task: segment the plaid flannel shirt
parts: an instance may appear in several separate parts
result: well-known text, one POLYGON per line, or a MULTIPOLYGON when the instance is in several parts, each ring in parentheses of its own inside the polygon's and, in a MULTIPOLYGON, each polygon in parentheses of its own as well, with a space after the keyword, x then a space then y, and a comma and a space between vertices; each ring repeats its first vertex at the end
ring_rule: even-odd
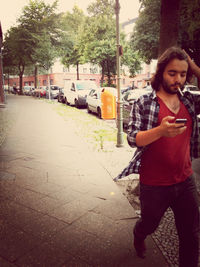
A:
MULTIPOLYGON (((134 103, 131 110, 130 115, 130 119, 128 129, 127 138, 128 142, 131 147, 137 147, 135 152, 128 166, 114 179, 115 181, 129 175, 133 173, 139 173, 140 166, 141 162, 141 158, 142 154, 146 147, 139 147, 138 148, 136 144, 136 136, 139 131, 143 131, 151 129, 157 126, 158 116, 160 107, 157 98, 156 93, 153 89, 153 92, 149 93, 142 96, 136 101, 134 103)), ((197 114, 200 114, 200 95, 194 95, 186 91, 183 96, 178 96, 187 109, 191 117, 193 122, 192 129, 192 134, 190 144, 190 150, 191 158, 196 158, 200 157, 198 120, 197 119, 197 114)))

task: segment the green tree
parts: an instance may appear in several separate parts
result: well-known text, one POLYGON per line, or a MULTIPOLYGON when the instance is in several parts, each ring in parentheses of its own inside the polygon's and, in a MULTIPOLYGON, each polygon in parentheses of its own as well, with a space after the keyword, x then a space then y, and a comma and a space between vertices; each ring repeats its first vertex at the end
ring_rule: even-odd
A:
POLYGON ((153 59, 157 58, 158 52, 159 37, 160 27, 160 0, 142 0, 141 3, 141 10, 138 18, 135 25, 132 36, 131 40, 134 51, 138 51, 139 54, 144 62, 149 63, 150 63, 151 59, 153 59))
POLYGON ((7 69, 14 71, 13 75, 14 74, 18 74, 19 75, 20 87, 20 94, 23 94, 22 89, 23 81, 23 77, 24 71, 26 66, 30 64, 30 59, 29 54, 31 53, 33 44, 31 39, 30 38, 30 33, 20 25, 21 26, 13 27, 6 34, 3 46, 4 47, 3 52, 3 56, 4 60, 3 61, 7 69))
POLYGON ((141 60, 139 54, 136 52, 134 50, 131 43, 129 42, 128 42, 123 45, 123 49, 122 64, 123 65, 127 66, 129 68, 130 76, 133 77, 136 75, 139 70, 141 70, 141 60))
POLYGON ((8 41, 9 37, 8 36, 8 32, 5 37, 5 39, 3 43, 3 47, 2 51, 3 59, 2 57, 3 63, 3 71, 5 75, 5 79, 7 79, 8 81, 8 85, 9 87, 9 79, 10 75, 14 75, 18 74, 17 69, 14 63, 13 58, 11 47, 9 45, 8 41), (7 42, 5 41, 6 39, 7 41, 7 42))
POLYGON ((83 11, 76 6, 74 6, 72 13, 68 12, 64 13, 62 19, 62 27, 63 33, 62 31, 61 46, 60 52, 61 58, 61 60, 64 65, 68 67, 71 65, 76 66, 77 72, 77 80, 79 80, 79 65, 81 62, 81 57, 79 49, 78 37, 79 33, 79 29, 84 22, 85 18, 83 11))
POLYGON ((200 5, 199 1, 195 0, 194 0, 191 5, 191 2, 187 0, 182 0, 181 4, 180 15, 180 42, 182 46, 189 54, 195 61, 200 67, 200 15, 199 17, 200 11, 200 5))
POLYGON ((38 66, 44 67, 48 71, 53 63, 53 59, 56 57, 56 53, 54 51, 60 44, 60 34, 61 36, 60 27, 60 15, 56 13, 57 6, 58 0, 54 1, 52 5, 48 4, 41 0, 30 0, 28 5, 26 5, 23 9, 22 15, 19 17, 18 21, 25 30, 29 32, 29 40, 26 41, 32 41, 32 49, 28 56, 30 60, 35 66, 35 87, 37 87, 37 74, 38 66))
MULTIPOLYGON (((112 83, 112 81, 116 74, 116 24, 114 6, 114 1, 104 0, 97 0, 88 7, 89 18, 88 16, 83 26, 79 28, 79 48, 80 54, 82 58, 82 62, 90 62, 94 64, 98 64, 101 68, 102 72, 101 83, 103 83, 106 76, 109 87, 112 83)), ((138 54, 134 52, 129 42, 127 42, 125 38, 125 34, 121 31, 120 36, 121 43, 123 47, 123 54, 121 62, 122 65, 126 65, 129 69, 132 76, 134 76, 137 70, 139 70, 140 66, 139 58, 138 54)))
POLYGON ((97 64, 101 67, 102 71, 101 83, 103 83, 104 77, 106 76, 108 80, 108 85, 111 85, 112 81, 112 77, 116 72, 116 36, 115 27, 114 12, 113 5, 114 1, 104 0, 97 0, 88 7, 89 18, 88 16, 83 26, 79 28, 79 49, 82 60, 82 62, 90 62, 94 64, 97 64))
MULTIPOLYGON (((146 63, 150 63, 151 59, 155 59, 158 57, 161 21, 161 0, 141 0, 141 8, 140 13, 133 32, 132 39, 131 39, 134 50, 137 51, 142 58, 146 63)), ((177 43, 177 44, 185 49, 195 61, 200 66, 200 24, 199 16, 200 10, 199 0, 194 0, 191 5, 191 1, 187 0, 180 0, 180 2, 180 6, 177 6, 176 11, 177 16, 176 19, 179 18, 179 32, 173 35, 176 37, 175 42, 173 39, 173 44, 177 43)), ((163 34, 168 39, 162 42, 164 42, 169 45, 171 44, 169 42, 171 38, 168 33, 170 30, 169 22, 171 14, 171 11, 174 7, 174 2, 179 1, 179 0, 173 1, 170 0, 165 2, 168 6, 170 2, 171 6, 170 12, 163 11, 168 16, 164 19, 167 21, 168 20, 169 31, 163 30, 163 34)), ((175 19, 170 19, 172 23, 176 24, 175 19)))

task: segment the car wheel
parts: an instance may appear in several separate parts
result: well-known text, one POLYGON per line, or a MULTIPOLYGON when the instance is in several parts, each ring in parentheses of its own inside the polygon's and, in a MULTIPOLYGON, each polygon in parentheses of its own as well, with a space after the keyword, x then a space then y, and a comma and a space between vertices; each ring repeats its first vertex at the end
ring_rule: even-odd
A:
POLYGON ((67 105, 69 105, 69 101, 68 103, 66 96, 64 99, 64 103, 67 105))
POLYGON ((128 128, 128 125, 127 124, 123 122, 123 129, 125 132, 128 128))
POLYGON ((77 99, 75 99, 75 107, 78 108, 79 108, 79 105, 77 99))
POLYGON ((89 113, 91 113, 91 109, 90 111, 88 104, 87 107, 88 114, 89 113))
POLYGON ((101 110, 98 106, 97 111, 98 117, 101 119, 102 118, 101 114, 101 110))

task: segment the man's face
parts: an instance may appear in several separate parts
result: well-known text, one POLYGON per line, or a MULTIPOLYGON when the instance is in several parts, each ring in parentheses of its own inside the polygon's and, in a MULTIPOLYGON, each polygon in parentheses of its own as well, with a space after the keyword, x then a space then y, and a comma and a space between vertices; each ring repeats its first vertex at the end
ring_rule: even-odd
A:
POLYGON ((166 92, 169 94, 175 94, 178 92, 178 88, 182 89, 183 88, 186 81, 186 77, 188 68, 188 63, 184 60, 175 59, 171 60, 165 68, 165 69, 163 73, 163 80, 161 86, 164 90, 166 92))

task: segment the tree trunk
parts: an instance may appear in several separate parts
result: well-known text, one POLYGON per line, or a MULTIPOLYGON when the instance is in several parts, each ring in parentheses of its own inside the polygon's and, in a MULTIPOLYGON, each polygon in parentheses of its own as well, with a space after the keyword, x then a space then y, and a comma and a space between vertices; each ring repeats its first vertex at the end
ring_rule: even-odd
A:
POLYGON ((76 67, 77 73, 77 80, 79 80, 79 64, 78 61, 76 66, 77 68, 76 67))
POLYGON ((180 13, 180 1, 182 0, 162 0, 161 5, 161 18, 160 31, 159 52, 159 56, 168 48, 172 46, 177 46, 178 44, 179 21, 180 13))
POLYGON ((101 66, 102 70, 102 74, 100 84, 101 82, 101 87, 104 81, 105 67, 104 62, 102 62, 101 66))
POLYGON ((34 76, 34 83, 36 89, 38 86, 38 67, 39 66, 35 65, 34 76))
POLYGON ((108 86, 112 85, 111 84, 111 78, 110 69, 109 60, 106 61, 107 65, 107 69, 108 81, 108 86))
POLYGON ((7 77, 4 79, 7 79, 8 90, 9 92, 10 83, 10 79, 9 70, 7 73, 7 77))
MULTIPOLYGON (((197 48, 195 54, 194 54, 196 61, 195 59, 195 63, 199 66, 200 66, 200 57, 199 59, 200 48, 197 48)), ((200 79, 197 79, 197 85, 199 89, 200 87, 200 79)))
POLYGON ((2 58, 0 54, 0 104, 5 104, 5 99, 3 85, 3 77, 4 79, 3 74, 3 69, 2 58))
POLYGON ((19 94, 22 95, 23 95, 23 89, 22 91, 23 83, 23 77, 25 66, 23 65, 19 65, 19 79, 20 83, 19 84, 20 86, 19 90, 20 90, 19 94))

